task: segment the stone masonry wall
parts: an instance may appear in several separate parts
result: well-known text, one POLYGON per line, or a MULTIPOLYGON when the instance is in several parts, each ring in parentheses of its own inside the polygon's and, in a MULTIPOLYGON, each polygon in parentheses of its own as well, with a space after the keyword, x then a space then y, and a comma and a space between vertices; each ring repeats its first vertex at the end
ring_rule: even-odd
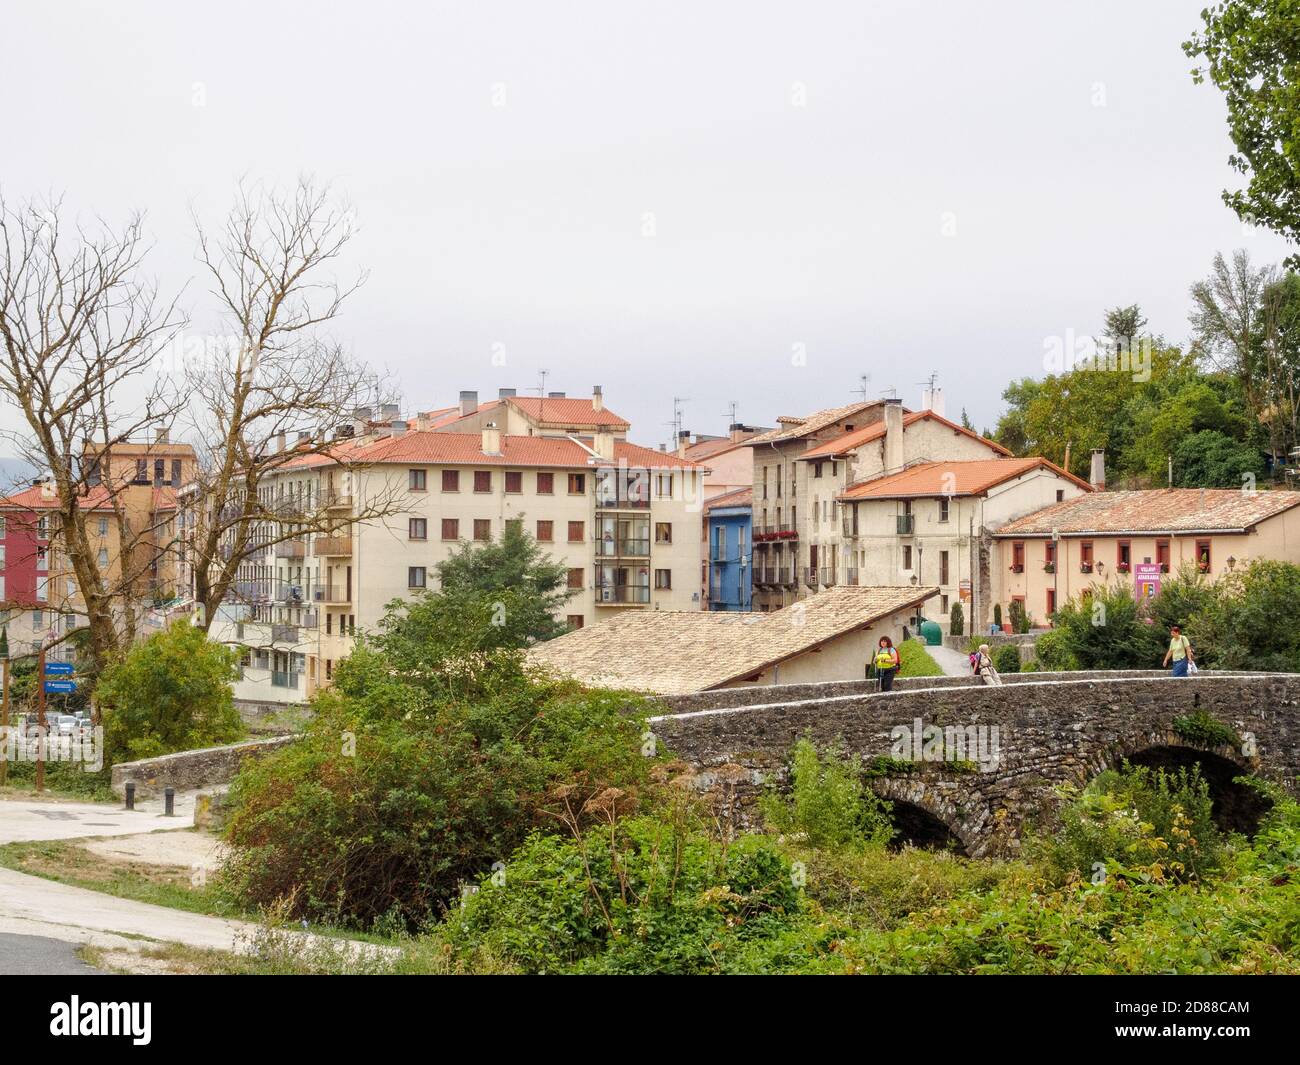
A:
POLYGON ((168 785, 179 791, 210 787, 227 783, 235 774, 241 763, 247 758, 260 756, 295 740, 296 736, 282 736, 224 746, 185 751, 144 760, 117 764, 112 767, 111 788, 119 795, 124 794, 127 781, 135 782, 138 797, 161 793, 168 785))

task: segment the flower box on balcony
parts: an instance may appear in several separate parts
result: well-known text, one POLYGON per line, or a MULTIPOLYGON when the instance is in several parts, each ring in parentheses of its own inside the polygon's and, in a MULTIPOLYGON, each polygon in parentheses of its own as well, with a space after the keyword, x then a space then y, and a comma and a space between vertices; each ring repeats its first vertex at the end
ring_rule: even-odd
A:
POLYGON ((1117 563, 1117 571, 1120 573, 1129 573, 1131 568, 1129 563, 1117 563))
POLYGON ((1198 564, 1198 568, 1199 572, 1204 573, 1209 573, 1211 569, 1209 562, 1202 562, 1198 564))
POLYGON ((1089 562, 1082 562, 1080 565, 1080 573, 1093 573, 1093 564, 1089 562))
POLYGON ((1167 562, 1163 562, 1159 564, 1160 566, 1160 571, 1163 573, 1170 573, 1170 564, 1167 562))
POLYGON ((1024 568, 1023 564, 1013 564, 1010 568, 1013 573, 1024 573, 1024 568))
POLYGON ((1055 572, 1055 566, 1053 562, 1048 562, 1044 564, 1043 571, 1050 574, 1055 572))

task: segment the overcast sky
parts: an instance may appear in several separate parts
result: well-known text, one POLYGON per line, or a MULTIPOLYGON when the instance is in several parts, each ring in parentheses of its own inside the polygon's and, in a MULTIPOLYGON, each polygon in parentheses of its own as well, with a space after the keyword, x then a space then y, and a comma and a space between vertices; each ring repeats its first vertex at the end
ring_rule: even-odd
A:
MULTIPOLYGON (((361 228, 351 254, 371 275, 337 324, 336 335, 401 381, 406 412, 453 403, 460 389, 534 388, 545 367, 548 389, 583 395, 602 383, 609 406, 633 421, 633 439, 651 445, 668 437, 674 396, 684 397, 685 425, 696 432, 723 432, 731 400, 751 424, 851 401, 864 372, 873 396, 891 387, 915 406, 923 377, 937 371, 952 417, 965 405, 979 428, 994 424, 1008 378, 1042 373, 1046 339, 1098 330, 1103 308, 1137 301, 1166 338, 1186 338, 1189 283, 1207 272, 1213 252, 1244 246, 1266 261, 1286 253, 1277 238, 1245 229, 1221 203, 1230 146, 1218 90, 1193 84, 1180 44, 1196 27, 1203 0, 988 3, 525 2, 407 3, 31 3, 7 1, 0 86, 6 114, 0 185, 10 200, 61 190, 70 206, 119 220, 141 207, 156 245, 148 267, 169 288, 197 275, 189 205, 209 219, 224 213, 239 177, 288 182, 304 171, 333 180, 353 201, 361 228)), ((201 285, 187 294, 197 332, 216 327, 201 285)))

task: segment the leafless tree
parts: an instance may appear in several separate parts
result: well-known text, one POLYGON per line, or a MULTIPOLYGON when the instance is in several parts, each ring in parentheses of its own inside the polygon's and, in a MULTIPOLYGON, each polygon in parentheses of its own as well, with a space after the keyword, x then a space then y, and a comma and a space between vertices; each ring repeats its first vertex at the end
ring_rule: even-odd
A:
MULTIPOLYGON (((280 475, 312 456, 335 459, 343 469, 361 465, 348 461, 349 443, 335 438, 335 427, 352 419, 357 408, 376 408, 386 397, 379 377, 325 334, 347 297, 365 281, 364 272, 345 285, 330 276, 353 234, 352 213, 325 186, 304 178, 288 191, 240 186, 234 206, 219 229, 209 233, 196 218, 200 258, 221 311, 223 329, 203 339, 184 360, 183 374, 200 454, 198 482, 192 487, 191 524, 184 536, 200 623, 210 627, 219 606, 230 598, 243 563, 303 534, 336 532, 340 520, 324 496, 279 496, 273 489, 280 475)), ((398 500, 382 495, 355 503, 347 520, 362 521, 396 511, 398 500)))
POLYGON ((142 278, 141 266, 147 251, 138 214, 117 230, 100 219, 89 225, 66 221, 61 200, 10 205, 0 199, 0 394, 14 403, 23 427, 3 433, 21 457, 51 479, 50 515, 56 525, 57 544, 80 598, 69 597, 54 565, 48 607, 55 612, 85 615, 88 630, 87 651, 97 671, 133 637, 138 619, 139 545, 154 533, 124 506, 122 482, 97 476, 99 455, 173 418, 179 401, 153 373, 155 357, 184 324, 175 300, 160 296, 157 286, 142 278), (88 534, 92 498, 99 514, 112 510, 120 565, 100 567, 98 539, 88 534))

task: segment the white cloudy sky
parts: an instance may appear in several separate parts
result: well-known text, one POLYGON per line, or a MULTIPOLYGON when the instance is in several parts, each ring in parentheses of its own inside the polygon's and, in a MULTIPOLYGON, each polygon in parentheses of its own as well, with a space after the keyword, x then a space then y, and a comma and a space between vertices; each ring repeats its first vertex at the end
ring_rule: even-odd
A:
MULTIPOLYGON (((1245 245, 1265 260, 1282 258, 1280 241, 1242 228, 1218 197, 1230 174, 1223 104, 1213 87, 1193 85, 1179 44, 1196 27, 1203 0, 1056 2, 689 2, 265 3, 9 3, 0 86, 6 114, 0 184, 10 200, 59 190, 74 207, 116 218, 144 207, 156 246, 149 269, 171 288, 196 275, 188 209, 219 216, 240 176, 286 182, 305 171, 334 180, 353 200, 362 226, 353 255, 372 275, 336 327, 343 340, 401 380, 407 411, 452 403, 459 389, 532 388, 545 367, 549 388, 584 395, 598 382, 644 444, 667 438, 673 396, 682 396, 689 429, 721 432, 732 400, 750 423, 849 401, 862 373, 915 404, 923 377, 937 371, 952 415, 965 405, 980 427, 994 423, 1007 378, 1041 371, 1045 338, 1098 328, 1103 307, 1137 301, 1167 338, 1186 337, 1187 286, 1206 271, 1213 252, 1245 245)), ((196 329, 215 328, 201 285, 187 294, 196 329)))

